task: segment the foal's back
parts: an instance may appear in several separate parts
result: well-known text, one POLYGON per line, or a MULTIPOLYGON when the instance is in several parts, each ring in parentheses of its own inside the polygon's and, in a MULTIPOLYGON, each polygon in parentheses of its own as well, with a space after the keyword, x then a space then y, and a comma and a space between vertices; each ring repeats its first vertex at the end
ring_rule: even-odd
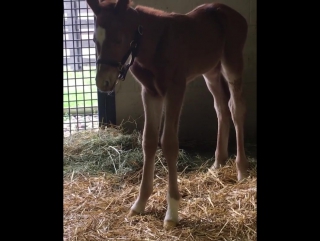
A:
POLYGON ((246 35, 247 22, 238 12, 223 4, 217 3, 211 4, 204 4, 196 8, 190 12, 184 15, 180 14, 171 14, 168 21, 169 25, 167 33, 167 49, 168 59, 172 59, 173 63, 180 65, 181 71, 186 73, 186 78, 191 80, 192 78, 205 73, 216 66, 220 62, 225 46, 226 41, 238 41, 230 39, 242 35, 246 35))

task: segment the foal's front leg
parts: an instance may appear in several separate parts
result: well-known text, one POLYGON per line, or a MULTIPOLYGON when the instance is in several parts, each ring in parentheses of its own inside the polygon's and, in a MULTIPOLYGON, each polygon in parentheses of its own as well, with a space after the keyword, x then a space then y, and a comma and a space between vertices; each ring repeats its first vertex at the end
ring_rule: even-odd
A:
POLYGON ((150 95, 143 87, 142 89, 142 98, 144 109, 145 114, 145 118, 143 136, 142 145, 144 157, 144 161, 142 179, 139 195, 133 206, 132 206, 130 211, 129 216, 132 216, 144 212, 145 207, 148 199, 152 193, 153 189, 154 162, 156 150, 157 149, 159 132, 160 121, 162 110, 163 98, 150 95))
POLYGON ((177 167, 176 167, 178 155, 179 148, 178 137, 178 125, 183 98, 185 90, 185 84, 172 84, 169 88, 165 97, 165 117, 162 137, 161 138, 161 145, 163 153, 168 165, 169 175, 169 187, 167 195, 167 201, 168 205, 164 221, 164 229, 170 229, 175 227, 178 222, 178 212, 180 197, 177 180, 177 167))

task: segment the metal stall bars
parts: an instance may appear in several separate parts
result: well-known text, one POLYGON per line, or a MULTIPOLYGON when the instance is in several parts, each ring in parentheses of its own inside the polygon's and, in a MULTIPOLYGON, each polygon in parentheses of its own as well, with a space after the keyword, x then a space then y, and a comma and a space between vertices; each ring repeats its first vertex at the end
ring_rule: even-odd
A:
POLYGON ((110 95, 98 92, 95 84, 96 64, 96 55, 95 46, 92 40, 94 28, 94 14, 88 6, 85 0, 64 0, 63 33, 63 97, 64 119, 64 136, 67 136, 76 131, 90 129, 95 129, 102 125, 106 125, 108 123, 115 124, 115 99, 114 92, 110 95))

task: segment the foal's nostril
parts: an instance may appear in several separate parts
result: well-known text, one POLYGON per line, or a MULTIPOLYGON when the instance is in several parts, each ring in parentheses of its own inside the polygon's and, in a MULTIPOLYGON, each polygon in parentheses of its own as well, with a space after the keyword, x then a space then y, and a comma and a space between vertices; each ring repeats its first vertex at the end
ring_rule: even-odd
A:
POLYGON ((107 81, 105 81, 105 86, 108 87, 109 86, 109 82, 107 81))

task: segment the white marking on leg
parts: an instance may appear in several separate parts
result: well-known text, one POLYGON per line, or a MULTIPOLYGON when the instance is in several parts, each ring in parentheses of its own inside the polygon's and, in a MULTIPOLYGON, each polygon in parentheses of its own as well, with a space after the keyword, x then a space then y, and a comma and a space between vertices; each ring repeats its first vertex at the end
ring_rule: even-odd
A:
POLYGON ((131 210, 135 211, 137 213, 143 213, 145 209, 146 203, 147 202, 143 202, 139 199, 137 199, 133 205, 132 204, 131 210))
POLYGON ((167 200, 168 205, 165 218, 164 220, 167 221, 172 221, 176 223, 178 223, 178 216, 179 200, 172 198, 168 195, 167 200))

